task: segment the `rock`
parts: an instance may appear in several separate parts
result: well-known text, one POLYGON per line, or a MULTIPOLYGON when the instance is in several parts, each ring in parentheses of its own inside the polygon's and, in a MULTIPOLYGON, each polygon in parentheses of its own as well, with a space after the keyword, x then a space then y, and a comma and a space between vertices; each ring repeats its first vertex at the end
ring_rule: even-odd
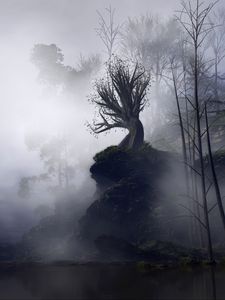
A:
POLYGON ((87 209, 86 214, 80 219, 80 236, 84 239, 92 241, 103 235, 113 236, 117 238, 126 240, 127 242, 136 243, 154 236, 154 230, 155 222, 154 211, 159 203, 160 191, 157 187, 156 183, 161 173, 168 169, 168 153, 156 150, 147 144, 137 151, 122 150, 117 147, 110 147, 94 156, 95 163, 90 169, 92 178, 96 180, 98 192, 98 199, 87 209))

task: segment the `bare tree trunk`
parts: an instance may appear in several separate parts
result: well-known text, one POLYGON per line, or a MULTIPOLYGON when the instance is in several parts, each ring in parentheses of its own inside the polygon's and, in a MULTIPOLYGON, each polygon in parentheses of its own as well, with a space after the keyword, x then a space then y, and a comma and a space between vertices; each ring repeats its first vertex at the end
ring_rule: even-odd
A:
POLYGON ((174 71, 172 66, 172 73, 174 89, 176 102, 177 110, 178 110, 179 124, 181 133, 182 147, 182 151, 185 164, 186 166, 187 164, 187 153, 185 140, 185 136, 183 122, 181 112, 179 101, 179 99, 177 89, 175 76, 174 71))
MULTIPOLYGON (((177 89, 177 85, 173 67, 171 62, 171 67, 173 83, 175 96, 177 109, 178 112, 179 124, 181 135, 182 147, 182 151, 184 163, 184 168, 186 187, 186 191, 188 197, 189 195, 189 183, 188 164, 188 160, 186 143, 185 138, 184 126, 182 116, 179 100, 178 92, 177 89)), ((192 241, 192 225, 190 222, 189 227, 189 237, 191 243, 192 241)), ((189 201, 188 204, 190 210, 191 208, 190 202, 189 201)))
POLYGON ((201 182, 201 189, 204 214, 205 223, 207 236, 207 241, 208 253, 210 262, 213 262, 214 258, 213 259, 213 254, 211 236, 208 212, 207 195, 206 191, 205 174, 202 144, 201 130, 200 115, 199 103, 198 90, 198 42, 199 41, 195 42, 195 48, 194 69, 194 95, 196 114, 197 135, 198 149, 200 166, 201 182))
POLYGON ((216 103, 216 109, 217 113, 218 113, 220 109, 219 102, 218 86, 218 59, 216 54, 215 63, 215 75, 214 90, 214 95, 216 103))
MULTIPOLYGON (((193 211, 197 217, 197 218, 194 219, 194 223, 195 235, 197 237, 197 241, 198 241, 201 248, 204 248, 204 236, 202 224, 197 220, 202 220, 202 216, 200 208, 202 208, 202 207, 199 201, 198 179, 197 174, 194 167, 194 169, 191 168, 190 173, 191 181, 191 185, 192 199, 194 200, 193 204, 193 211)), ((196 113, 194 110, 194 116, 190 117, 188 111, 187 110, 188 129, 188 133, 189 142, 188 140, 189 160, 190 166, 195 167, 196 165, 196 150, 197 152, 196 145, 196 113), (190 129, 190 128, 192 127, 192 133, 190 129), (191 126, 191 123, 193 123, 193 126, 191 126)), ((187 99, 186 102, 186 111, 188 108, 187 103, 187 99)))
POLYGON ((138 119, 134 119, 136 120, 132 120, 129 130, 129 132, 127 136, 123 139, 119 145, 120 148, 127 149, 137 149, 143 146, 144 140, 144 129, 142 124, 140 120, 138 119))
POLYGON ((188 35, 190 39, 193 49, 194 56, 193 59, 194 90, 193 93, 194 103, 191 103, 196 113, 196 132, 197 144, 195 147, 197 151, 200 165, 199 173, 201 182, 201 189, 202 203, 204 215, 204 222, 202 224, 206 230, 207 238, 207 243, 209 262, 214 262, 211 235, 209 221, 208 207, 207 200, 206 181, 204 163, 202 142, 201 121, 202 112, 200 110, 199 87, 199 72, 203 66, 199 59, 200 57, 199 52, 207 36, 212 30, 212 25, 207 20, 208 17, 216 2, 212 3, 205 7, 200 0, 196 0, 194 7, 190 1, 182 2, 182 8, 180 12, 180 16, 177 18, 180 23, 188 35))
MULTIPOLYGON (((196 201, 197 201, 196 206, 196 210, 198 219, 202 220, 202 217, 198 200, 199 199, 198 184, 197 175, 192 169, 193 187, 193 196, 196 201)), ((199 232, 200 244, 201 248, 204 248, 204 235, 203 228, 201 224, 199 224, 199 232)), ((192 164, 195 165, 196 163, 196 150, 193 144, 192 155, 192 164)), ((195 132, 196 126, 196 117, 195 115, 194 126, 194 132, 193 141, 195 144, 196 136, 196 130, 195 132)))
POLYGON ((207 111, 207 107, 205 103, 205 114, 206 122, 207 140, 208 149, 209 159, 213 179, 214 187, 215 189, 217 202, 221 218, 224 229, 225 231, 225 216, 220 189, 218 182, 217 176, 214 163, 211 147, 211 144, 209 130, 208 118, 207 111))

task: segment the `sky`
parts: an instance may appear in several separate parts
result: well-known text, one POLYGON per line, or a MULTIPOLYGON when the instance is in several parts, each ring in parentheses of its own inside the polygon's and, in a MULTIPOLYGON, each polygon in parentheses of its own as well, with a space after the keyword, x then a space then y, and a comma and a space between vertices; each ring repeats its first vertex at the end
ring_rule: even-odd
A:
POLYGON ((48 43, 51 41, 63 48, 68 57, 72 58, 77 54, 86 52, 99 50, 99 44, 96 40, 95 28, 97 27, 98 17, 95 10, 102 12, 110 5, 116 9, 117 19, 120 23, 125 21, 128 16, 135 16, 144 15, 148 13, 159 14, 163 17, 171 15, 179 2, 178 0, 172 0, 168 1, 162 0, 116 0, 112 1, 100 0, 8 0, 6 1, 0 0, 0 17, 2 25, 0 29, 1 36, 8 45, 9 40, 16 43, 18 47, 25 46, 36 43, 48 43))
POLYGON ((18 178, 24 174, 31 174, 40 167, 37 154, 28 152, 24 143, 24 139, 27 130, 31 125, 32 121, 36 119, 38 108, 35 103, 34 99, 38 99, 42 92, 42 88, 37 82, 37 71, 30 61, 30 53, 34 44, 40 43, 49 44, 54 43, 61 48, 64 54, 66 64, 75 65, 80 54, 87 55, 92 53, 101 52, 103 48, 101 42, 97 36, 95 30, 98 25, 98 21, 97 10, 104 14, 104 9, 110 5, 116 9, 116 21, 121 24, 130 16, 137 16, 148 14, 159 14, 165 18, 173 14, 179 1, 175 0, 166 1, 164 0, 116 0, 112 1, 98 0, 0 0, 0 42, 1 46, 0 65, 0 79, 1 83, 0 92, 0 101, 1 105, 0 116, 1 159, 0 182, 0 187, 9 187, 18 184, 18 178))

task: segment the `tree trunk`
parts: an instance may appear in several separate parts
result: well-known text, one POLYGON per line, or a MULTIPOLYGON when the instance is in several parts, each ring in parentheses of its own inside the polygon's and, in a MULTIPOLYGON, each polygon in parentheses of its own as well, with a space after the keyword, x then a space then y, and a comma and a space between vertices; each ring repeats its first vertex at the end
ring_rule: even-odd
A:
POLYGON ((215 63, 215 76, 214 89, 214 93, 216 105, 216 109, 217 113, 219 112, 220 108, 219 101, 218 86, 218 59, 216 54, 215 63))
POLYGON ((202 142, 201 121, 200 111, 199 100, 199 80, 198 53, 198 42, 196 39, 195 43, 195 47, 194 68, 194 98, 195 102, 196 118, 196 122, 198 149, 199 160, 200 164, 201 184, 201 189, 203 208, 204 212, 205 226, 207 237, 207 244, 209 261, 212 262, 214 261, 212 245, 211 234, 209 220, 208 209, 207 196, 206 189, 204 160, 203 155, 202 142))
POLYGON ((215 189, 217 202, 221 218, 224 229, 225 231, 225 214, 222 199, 220 188, 218 181, 214 163, 214 161, 211 146, 210 136, 209 131, 208 117, 207 112, 207 108, 205 103, 205 114, 206 122, 207 138, 208 152, 212 175, 213 179, 214 187, 215 189))
POLYGON ((129 132, 125 138, 123 139, 119 145, 120 148, 125 149, 137 149, 141 147, 143 145, 144 141, 144 131, 143 126, 140 120, 138 119, 134 119, 130 122, 129 129, 128 127, 129 132))

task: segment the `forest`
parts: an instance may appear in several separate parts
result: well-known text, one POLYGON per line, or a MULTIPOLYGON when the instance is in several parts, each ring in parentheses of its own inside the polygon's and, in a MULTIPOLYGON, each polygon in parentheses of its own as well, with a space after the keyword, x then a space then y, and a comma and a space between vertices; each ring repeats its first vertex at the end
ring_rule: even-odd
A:
POLYGON ((26 218, 24 210, 20 220, 14 220, 19 233, 15 234, 4 229, 5 224, 0 231, 0 262, 29 262, 53 263, 57 262, 90 263, 134 262, 142 269, 188 266, 222 266, 225 262, 225 99, 225 8, 223 2, 203 2, 199 0, 185 1, 180 2, 171 16, 166 18, 146 12, 142 15, 121 20, 118 16, 119 11, 112 4, 95 12, 98 22, 94 32, 103 51, 77 57, 75 64, 68 64, 62 47, 54 41, 47 43, 37 42, 31 46, 29 61, 36 73, 36 80, 42 95, 34 106, 34 113, 30 118, 24 137, 24 146, 31 157, 35 157, 38 166, 19 173, 15 195, 22 207, 27 206, 30 220, 26 218))

